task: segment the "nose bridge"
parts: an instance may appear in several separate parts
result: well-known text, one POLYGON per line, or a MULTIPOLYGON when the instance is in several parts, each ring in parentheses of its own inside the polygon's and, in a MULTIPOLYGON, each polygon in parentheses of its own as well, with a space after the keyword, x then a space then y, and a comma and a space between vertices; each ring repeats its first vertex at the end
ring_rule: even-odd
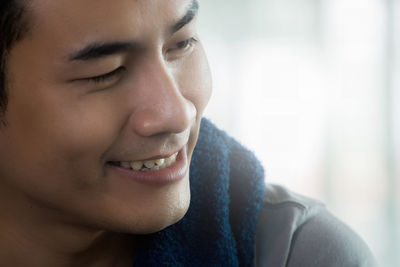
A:
POLYGON ((131 116, 131 124, 137 134, 144 136, 149 136, 164 133, 177 133, 185 131, 190 125, 195 116, 195 110, 193 104, 188 101, 182 94, 180 90, 179 85, 175 79, 171 69, 164 63, 163 59, 158 58, 154 58, 143 62, 140 74, 140 80, 139 84, 142 98, 135 101, 137 105, 134 112, 131 116))

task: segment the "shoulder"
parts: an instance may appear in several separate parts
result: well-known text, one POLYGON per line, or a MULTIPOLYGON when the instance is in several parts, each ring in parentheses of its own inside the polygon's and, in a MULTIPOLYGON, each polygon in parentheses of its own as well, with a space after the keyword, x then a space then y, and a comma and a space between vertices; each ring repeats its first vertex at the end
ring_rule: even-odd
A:
POLYGON ((285 266, 289 267, 302 266, 314 267, 321 266, 338 266, 342 267, 351 266, 376 266, 373 256, 367 246, 357 234, 334 216, 318 201, 293 193, 280 186, 274 185, 267 185, 264 203, 259 218, 256 238, 255 261, 255 266, 285 266))

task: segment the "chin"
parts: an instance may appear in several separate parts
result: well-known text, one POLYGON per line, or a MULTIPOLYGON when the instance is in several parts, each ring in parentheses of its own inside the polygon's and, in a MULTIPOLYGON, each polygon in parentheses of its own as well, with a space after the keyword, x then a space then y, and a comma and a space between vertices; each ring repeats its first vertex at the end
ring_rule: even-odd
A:
POLYGON ((135 221, 134 226, 133 233, 140 234, 148 234, 160 231, 180 221, 185 215, 189 208, 190 202, 190 195, 189 180, 187 176, 175 189, 170 191, 159 198, 153 198, 152 204, 144 205, 141 210, 141 216, 134 216, 135 221))
POLYGON ((147 198, 142 200, 140 205, 115 205, 118 203, 114 203, 107 208, 102 214, 102 221, 106 223, 100 226, 102 229, 117 232, 131 234, 149 234, 157 232, 176 223, 182 219, 188 210, 190 203, 190 191, 188 182, 185 182, 173 190, 169 190, 161 194, 152 195, 147 198))
POLYGON ((149 234, 157 232, 162 230, 178 222, 183 218, 186 213, 188 209, 186 208, 186 209, 177 210, 174 214, 167 218, 160 218, 158 221, 157 219, 145 226, 142 230, 140 234, 149 234))
POLYGON ((180 221, 185 215, 189 207, 190 201, 190 192, 185 200, 180 199, 179 203, 175 202, 166 207, 162 204, 163 210, 158 210, 150 213, 146 212, 147 214, 142 217, 139 221, 135 217, 135 221, 130 225, 129 233, 134 234, 149 234, 157 232, 162 230, 180 221))

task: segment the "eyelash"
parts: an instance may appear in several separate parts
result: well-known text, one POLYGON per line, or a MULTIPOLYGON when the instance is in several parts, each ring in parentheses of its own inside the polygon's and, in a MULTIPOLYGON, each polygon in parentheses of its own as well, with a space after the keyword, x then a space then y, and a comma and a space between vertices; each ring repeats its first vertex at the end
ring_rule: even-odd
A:
POLYGON ((84 80, 86 80, 90 82, 97 83, 105 82, 106 81, 121 73, 123 71, 125 71, 125 67, 122 66, 108 73, 101 75, 93 77, 91 77, 84 80))
POLYGON ((179 42, 173 46, 175 47, 168 50, 184 50, 191 47, 192 46, 199 41, 194 37, 193 37, 186 40, 179 42))
MULTIPOLYGON (((87 78, 84 80, 95 83, 99 83, 104 82, 110 79, 119 74, 123 71, 125 71, 125 67, 122 66, 108 73, 101 75, 93 77, 87 78)), ((199 41, 194 37, 193 37, 186 40, 179 42, 174 46, 177 48, 171 48, 169 49, 176 50, 184 50, 191 47, 192 46, 199 41)))

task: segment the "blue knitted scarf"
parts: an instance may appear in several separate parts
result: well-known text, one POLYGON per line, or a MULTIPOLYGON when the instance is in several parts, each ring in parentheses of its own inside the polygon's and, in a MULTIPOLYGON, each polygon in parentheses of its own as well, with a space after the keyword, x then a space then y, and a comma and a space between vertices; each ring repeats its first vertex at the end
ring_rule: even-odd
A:
POLYGON ((157 233, 140 237, 139 245, 134 266, 253 266, 255 231, 259 212, 261 208, 264 196, 264 176, 263 169, 254 155, 222 131, 217 129, 210 121, 203 119, 201 125, 198 142, 193 155, 190 170, 191 201, 189 210, 181 221, 157 233))

